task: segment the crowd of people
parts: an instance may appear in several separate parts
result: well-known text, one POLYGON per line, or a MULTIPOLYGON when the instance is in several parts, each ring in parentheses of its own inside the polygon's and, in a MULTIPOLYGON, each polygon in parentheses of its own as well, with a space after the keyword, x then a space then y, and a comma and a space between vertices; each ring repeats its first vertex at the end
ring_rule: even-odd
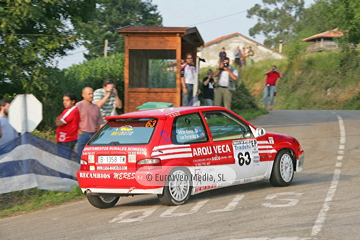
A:
POLYGON ((76 146, 77 154, 80 156, 85 145, 96 132, 105 121, 105 117, 116 115, 116 108, 122 109, 122 102, 115 87, 115 81, 108 79, 104 80, 102 88, 96 89, 95 91, 90 87, 84 87, 82 90, 82 96, 83 100, 79 102, 76 102, 76 96, 72 93, 67 93, 63 95, 63 104, 65 109, 63 111, 57 118, 55 122, 57 127, 56 134, 56 139, 57 143, 64 146, 72 149, 76 146))
MULTIPOLYGON (((204 105, 207 106, 223 106, 231 110, 232 95, 236 88, 236 83, 239 78, 239 69, 246 66, 252 66, 254 62, 253 57, 255 53, 251 46, 243 47, 241 51, 239 46, 237 46, 234 51, 234 68, 230 64, 230 60, 226 52, 225 47, 222 48, 218 56, 218 67, 214 74, 213 69, 208 69, 206 73, 207 76, 203 78, 199 89, 202 89, 204 105)), ((191 100, 193 97, 193 92, 196 70, 194 63, 194 58, 192 54, 188 52, 185 62, 181 66, 182 101, 182 106, 187 106, 192 104, 191 100)), ((276 96, 276 81, 282 76, 276 66, 273 66, 272 70, 265 72, 266 78, 266 83, 263 92, 263 107, 267 108, 269 96, 270 100, 269 110, 271 110, 274 103, 274 96, 276 96)))

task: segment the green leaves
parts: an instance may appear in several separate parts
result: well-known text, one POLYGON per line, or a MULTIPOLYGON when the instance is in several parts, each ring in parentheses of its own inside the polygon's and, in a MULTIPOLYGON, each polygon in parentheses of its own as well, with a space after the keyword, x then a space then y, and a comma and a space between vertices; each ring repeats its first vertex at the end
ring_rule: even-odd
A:
POLYGON ((256 17, 258 19, 258 23, 253 27, 249 30, 249 34, 253 37, 256 35, 262 34, 266 37, 265 41, 265 45, 273 47, 277 44, 280 39, 286 42, 294 38, 295 34, 295 26, 296 22, 300 20, 303 13, 304 7, 304 0, 263 0, 263 6, 256 4, 255 6, 248 10, 247 15, 248 18, 256 17))
POLYGON ((151 1, 137 0, 115 0, 111 1, 107 0, 97 0, 97 7, 92 19, 88 24, 77 24, 76 28, 79 32, 84 40, 84 45, 89 51, 85 56, 87 60, 104 55, 104 42, 106 38, 109 42, 108 51, 108 55, 116 53, 120 53, 124 51, 124 37, 118 34, 117 30, 123 27, 131 25, 142 26, 162 26, 162 20, 161 16, 158 12, 156 5, 152 5, 151 1))

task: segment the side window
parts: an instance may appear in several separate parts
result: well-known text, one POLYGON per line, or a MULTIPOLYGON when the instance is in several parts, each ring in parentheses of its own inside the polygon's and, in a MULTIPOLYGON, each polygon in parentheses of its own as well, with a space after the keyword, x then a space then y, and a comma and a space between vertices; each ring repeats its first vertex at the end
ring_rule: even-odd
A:
POLYGON ((173 123, 172 130, 172 142, 176 144, 196 143, 207 142, 208 138, 201 118, 199 114, 197 113, 193 113, 195 114, 189 114, 180 116, 176 118, 175 119, 173 123))
POLYGON ((215 111, 217 112, 204 112, 205 118, 209 126, 210 131, 214 141, 230 140, 235 139, 249 138, 254 137, 252 133, 249 126, 236 117, 225 112, 215 111))

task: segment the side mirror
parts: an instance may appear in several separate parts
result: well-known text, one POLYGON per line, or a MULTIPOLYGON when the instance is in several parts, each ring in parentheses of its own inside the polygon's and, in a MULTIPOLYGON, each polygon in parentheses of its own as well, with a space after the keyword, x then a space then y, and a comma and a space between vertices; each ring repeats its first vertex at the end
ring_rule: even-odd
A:
POLYGON ((263 136, 267 133, 266 132, 264 128, 257 128, 256 131, 256 136, 254 137, 258 137, 263 136))

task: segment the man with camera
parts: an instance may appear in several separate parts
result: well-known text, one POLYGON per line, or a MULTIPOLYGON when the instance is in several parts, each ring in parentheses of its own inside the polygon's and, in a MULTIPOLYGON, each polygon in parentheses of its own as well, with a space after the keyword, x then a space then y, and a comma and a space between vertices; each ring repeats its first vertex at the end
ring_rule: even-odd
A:
POLYGON ((228 57, 225 57, 221 63, 218 69, 214 74, 214 77, 217 77, 218 80, 216 81, 215 86, 216 86, 214 100, 214 106, 221 106, 223 102, 224 107, 230 110, 231 110, 232 92, 235 91, 236 87, 236 82, 235 82, 238 78, 238 71, 234 68, 230 66, 230 61, 228 57))
POLYGON ((103 87, 95 90, 94 92, 94 96, 93 103, 95 103, 100 109, 102 117, 104 118, 107 116, 117 115, 116 112, 116 108, 122 109, 122 102, 119 97, 117 91, 115 87, 115 83, 113 80, 109 79, 105 79, 103 83, 103 87))
POLYGON ((270 97, 270 103, 269 110, 272 110, 272 107, 274 103, 274 97, 276 94, 276 81, 280 78, 282 78, 282 74, 278 71, 277 67, 274 65, 271 70, 265 72, 265 75, 267 75, 266 80, 266 84, 263 90, 263 108, 266 108, 268 103, 268 97, 270 97))

